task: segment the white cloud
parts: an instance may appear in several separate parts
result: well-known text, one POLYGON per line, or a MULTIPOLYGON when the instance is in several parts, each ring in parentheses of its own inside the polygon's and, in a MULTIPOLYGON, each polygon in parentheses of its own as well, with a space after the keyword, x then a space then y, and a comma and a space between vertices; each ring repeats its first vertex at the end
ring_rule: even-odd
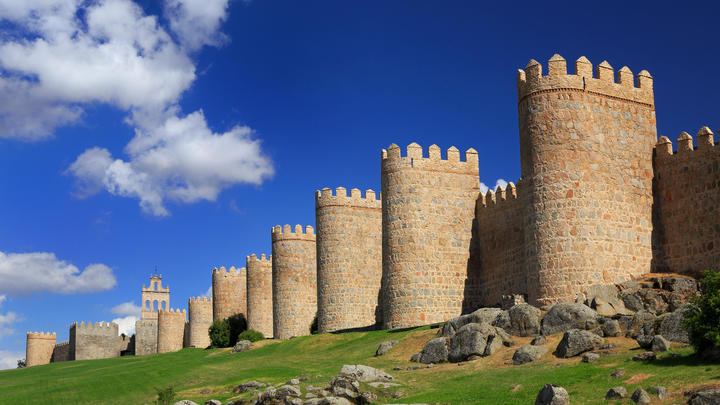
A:
POLYGON ((115 306, 109 310, 114 314, 120 316, 131 316, 140 317, 141 313, 141 307, 136 305, 132 301, 128 302, 122 303, 115 306))
POLYGON ((181 44, 189 50, 196 50, 205 45, 219 46, 229 39, 219 31, 220 25, 226 20, 229 0, 165 0, 164 4, 165 16, 170 22, 170 27, 176 34, 181 44))
MULTIPOLYGON (((4 314, 0 313, 0 337, 14 333, 14 329, 12 329, 12 325, 20 319, 16 313, 12 312, 8 312, 4 314)), ((6 295, 0 295, 0 308, 2 304, 6 299, 6 295)))
POLYGON ((111 321, 112 322, 118 324, 118 334, 124 334, 127 336, 132 336, 135 332, 135 322, 140 318, 136 316, 124 316, 126 317, 116 318, 111 321))
POLYGON ((207 291, 203 294, 200 296, 205 297, 212 298, 213 294, 212 293, 212 285, 208 287, 207 291))
MULTIPOLYGON (((503 179, 497 179, 495 185, 492 189, 493 191, 497 191, 497 187, 501 187, 503 190, 507 187, 508 183, 508 182, 503 179)), ((490 189, 487 185, 482 182, 480 184, 480 193, 483 194, 488 193, 486 192, 490 189)))
POLYGON ((53 253, 40 252, 30 253, 8 253, 0 252, 0 293, 11 295, 44 291, 67 294, 86 293, 111 289, 117 284, 112 269, 103 264, 89 264, 82 272, 74 265, 58 259, 53 253))
POLYGON ((17 361, 25 358, 25 352, 14 352, 10 351, 0 350, 0 370, 17 368, 17 361))

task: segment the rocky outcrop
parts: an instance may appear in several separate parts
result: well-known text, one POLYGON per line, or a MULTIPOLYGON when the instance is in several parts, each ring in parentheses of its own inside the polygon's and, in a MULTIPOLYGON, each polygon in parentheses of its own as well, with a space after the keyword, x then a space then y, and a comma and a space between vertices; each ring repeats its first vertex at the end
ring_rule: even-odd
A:
POLYGON ((486 323, 495 326, 506 327, 507 317, 506 311, 499 308, 481 308, 470 314, 460 316, 449 320, 443 325, 442 334, 443 336, 448 337, 453 336, 459 329, 468 324, 473 323, 486 323))
POLYGON ((543 335, 549 335, 560 332, 566 331, 570 329, 582 329, 587 330, 595 328, 598 324, 597 319, 597 313, 586 305, 574 303, 561 303, 552 306, 546 315, 543 317, 541 330, 543 335))
POLYGON ((691 307, 688 305, 684 305, 673 312, 662 317, 658 330, 658 333, 668 340, 674 342, 689 343, 689 335, 686 328, 684 327, 683 322, 687 314, 691 311, 691 307))
POLYGON ((570 405, 569 395, 566 390, 562 387, 550 384, 545 384, 538 394, 536 398, 535 405, 570 405))
POLYGON ((539 309, 527 304, 519 304, 514 306, 507 311, 509 324, 507 329, 512 335, 519 336, 533 336, 540 333, 540 318, 541 312, 539 309))
POLYGON ((432 363, 436 364, 446 362, 448 359, 447 339, 443 337, 439 337, 433 339, 426 343, 421 352, 418 361, 421 363, 428 364, 432 363))
POLYGON ((562 339, 556 348, 555 355, 562 358, 569 358, 597 348, 604 343, 604 339, 590 332, 577 329, 572 329, 565 332, 562 339))
POLYGON ((524 345, 517 349, 513 355, 512 359, 514 365, 520 365, 538 360, 543 355, 547 353, 548 349, 542 346, 524 345))
POLYGON ((377 356, 381 356, 385 354, 393 347, 398 344, 398 340, 390 340, 392 341, 387 341, 381 342, 377 350, 375 355, 377 356))

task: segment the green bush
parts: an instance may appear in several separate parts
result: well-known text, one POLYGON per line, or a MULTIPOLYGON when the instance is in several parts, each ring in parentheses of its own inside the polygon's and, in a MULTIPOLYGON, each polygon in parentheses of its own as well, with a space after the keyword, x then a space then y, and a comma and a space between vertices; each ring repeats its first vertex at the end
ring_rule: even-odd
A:
POLYGON ((209 329, 209 334, 211 341, 211 345, 214 347, 230 347, 230 328, 227 319, 217 320, 212 323, 209 329))
POLYGON ((171 386, 164 388, 160 389, 156 389, 157 397, 156 404, 161 405, 171 405, 175 399, 175 395, 174 388, 171 386))
POLYGON ((229 346, 234 346, 238 340, 238 336, 247 329, 247 323, 245 318, 243 314, 237 314, 227 318, 229 326, 230 335, 229 336, 229 346))
POLYGON ((691 300, 692 304, 690 311, 685 318, 684 323, 689 332, 690 342, 697 352, 703 355, 709 355, 716 356, 720 351, 720 273, 714 271, 708 270, 704 274, 700 284, 702 295, 697 295, 691 300))
POLYGON ((237 340, 239 341, 243 340, 247 340, 253 342, 259 341, 264 339, 264 335, 260 332, 252 329, 248 329, 238 335, 237 340))

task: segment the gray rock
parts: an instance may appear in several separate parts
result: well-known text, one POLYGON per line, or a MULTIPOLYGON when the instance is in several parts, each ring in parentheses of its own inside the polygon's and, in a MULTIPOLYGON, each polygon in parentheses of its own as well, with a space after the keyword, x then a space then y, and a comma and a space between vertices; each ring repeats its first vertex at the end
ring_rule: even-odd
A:
POLYGON ((525 345, 518 348, 513 355, 512 359, 514 365, 520 365, 537 360, 549 350, 545 346, 539 346, 525 345))
POLYGON ((712 389, 710 390, 700 391, 692 395, 688 401, 688 405, 715 405, 720 404, 720 389, 712 389))
POLYGON ((623 302, 626 308, 633 311, 639 311, 645 309, 643 301, 641 297, 636 293, 629 293, 631 294, 623 295, 622 298, 623 302))
POLYGON ((645 309, 655 314, 660 314, 666 312, 668 308, 668 299, 665 292, 661 290, 653 289, 642 289, 636 293, 642 300, 645 309))
POLYGON ((399 386, 401 385, 396 383, 382 382, 371 382, 367 384, 375 388, 389 388, 399 386))
POLYGON ((236 343, 232 350, 232 354, 233 353, 243 352, 248 350, 251 348, 252 344, 253 343, 248 340, 241 340, 236 343))
POLYGON ((652 351, 657 353, 658 352, 662 352, 670 350, 670 342, 662 336, 660 335, 655 335, 652 340, 651 347, 652 351))
POLYGON ((435 364, 440 363, 447 362, 448 358, 448 352, 446 338, 442 337, 435 338, 426 343, 420 354, 419 362, 424 364, 435 363, 435 364))
POLYGON ((198 404, 192 401, 188 400, 182 400, 177 402, 176 402, 172 405, 198 405, 198 404))
POLYGON ((266 384, 255 381, 248 381, 250 382, 246 382, 239 385, 233 389, 233 393, 242 393, 251 391, 260 388, 265 387, 266 384))
POLYGON ((287 384, 292 385, 296 385, 300 384, 300 380, 296 378, 293 378, 287 382, 287 384))
POLYGON ((378 395, 373 392, 370 391, 366 391, 362 393, 358 399, 359 404, 371 404, 378 400, 378 395))
POLYGON ((640 310, 631 319, 626 328, 626 336, 633 338, 642 335, 647 335, 654 336, 654 324, 656 319, 656 315, 646 310, 640 310))
POLYGON ((347 398, 353 400, 359 396, 359 383, 351 378, 346 377, 342 376, 331 378, 330 383, 330 390, 334 396, 347 398))
POLYGON ((572 329, 565 332, 562 339, 557 346, 555 353, 558 357, 565 358, 572 357, 597 348, 604 343, 604 339, 590 332, 577 329, 572 329))
POLYGON ((657 395, 660 400, 664 400, 668 398, 669 394, 666 388, 662 386, 654 386, 649 389, 650 393, 657 395))
POLYGON ((655 353, 651 351, 647 351, 649 352, 644 352, 640 354, 633 356, 632 359, 634 361, 652 361, 656 359, 657 357, 655 353))
POLYGON ((530 344, 535 346, 547 344, 547 340, 545 336, 539 335, 540 336, 536 336, 530 343, 530 344))
POLYGON ((222 402, 218 400, 212 399, 205 402, 204 405, 222 405, 222 402))
POLYGON ((363 365, 344 365, 341 369, 339 375, 351 377, 358 381, 363 382, 385 381, 385 382, 395 380, 392 376, 381 370, 371 367, 363 365))
POLYGON ((619 322, 614 319, 608 319, 602 324, 602 329, 604 336, 609 337, 616 337, 621 335, 622 333, 619 322))
POLYGON ((396 340, 390 340, 392 341, 387 341, 381 342, 381 343, 376 351, 376 356, 381 356, 387 353, 391 348, 395 346, 399 342, 396 340))
POLYGON ((545 384, 538 394, 536 398, 535 405, 568 405, 570 404, 568 392, 562 387, 550 384, 545 384))
POLYGON ((625 397, 627 395, 627 391, 625 387, 621 386, 617 386, 619 387, 614 387, 608 390, 605 397, 606 400, 616 399, 620 399, 625 397))
POLYGON ((625 374, 624 370, 620 369, 614 371, 610 374, 611 376, 612 377, 618 379, 623 377, 625 374))
POLYGON ((324 398, 314 398, 304 402, 303 405, 352 405, 354 403, 345 398, 329 396, 324 398))
POLYGON ((649 395, 645 390, 641 389, 636 389, 633 393, 631 397, 632 401, 638 404, 644 405, 649 404, 651 400, 649 395))
POLYGON ((462 361, 472 355, 484 355, 489 335, 495 335, 495 329, 487 323, 472 323, 462 326, 453 337, 449 341, 448 361, 453 362, 462 361))
POLYGON ((489 356, 493 354, 503 347, 504 342, 500 335, 495 334, 488 337, 487 343, 485 349, 484 356, 489 356))
MULTIPOLYGON (((504 311, 499 308, 480 308, 472 313, 453 318, 448 321, 443 325, 442 336, 449 337, 455 334, 459 329, 468 324, 473 323, 486 323, 494 326, 498 322, 498 318, 504 311)), ((498 323, 504 323, 501 319, 498 323)))
POLYGON ((683 278, 670 277, 665 279, 662 286, 663 289, 673 292, 679 292, 683 293, 696 292, 698 284, 696 280, 683 278))
POLYGON ((585 305, 572 303, 561 303, 552 306, 548 312, 543 318, 542 323, 542 334, 546 336, 571 329, 594 329, 597 325, 597 313, 593 310, 585 305))
POLYGON ((508 329, 511 334, 517 336, 533 336, 539 334, 540 330, 540 318, 541 312, 539 309, 527 304, 519 304, 514 306, 507 311, 509 320, 509 327, 508 329))
POLYGON ((302 395, 302 393, 298 386, 290 385, 283 385, 276 390, 277 394, 276 395, 284 398, 290 396, 294 397, 298 397, 302 395))
POLYGON ((594 363, 595 362, 599 359, 600 355, 596 353, 591 352, 587 352, 583 354, 582 358, 582 362, 590 363, 594 363))
POLYGON ((422 353, 416 353, 412 355, 410 359, 410 362, 420 362, 421 354, 422 353))
POLYGON ((628 312, 622 300, 618 296, 618 291, 614 285, 594 285, 587 288, 585 294, 587 298, 587 302, 599 315, 611 316, 617 314, 625 314, 628 312))
POLYGON ((662 320, 659 327, 658 333, 670 341, 674 342, 689 343, 689 335, 683 324, 683 321, 688 314, 692 311, 692 307, 689 305, 684 305, 675 311, 665 316, 662 320))
POLYGON ((649 335, 641 335, 636 338, 636 341, 640 347, 649 350, 652 348, 653 336, 649 335))

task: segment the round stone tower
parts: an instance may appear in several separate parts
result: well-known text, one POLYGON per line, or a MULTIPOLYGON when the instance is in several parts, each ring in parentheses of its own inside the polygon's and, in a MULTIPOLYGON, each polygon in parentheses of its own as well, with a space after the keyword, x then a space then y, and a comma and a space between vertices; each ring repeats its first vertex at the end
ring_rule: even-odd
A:
POLYGON ((444 321, 461 314, 465 294, 470 247, 476 202, 479 194, 478 154, 473 148, 465 152, 465 161, 460 161, 460 152, 454 146, 448 149, 446 159, 442 159, 440 147, 431 145, 426 158, 419 144, 413 143, 407 147, 407 155, 402 157, 400 148, 394 144, 382 152, 381 178, 382 182, 383 294, 383 323, 385 328, 402 328, 444 321))
POLYGON ((592 64, 583 56, 576 61, 574 74, 567 74, 566 61, 556 54, 549 60, 547 76, 542 74, 542 66, 532 59, 518 74, 518 103, 521 155, 521 173, 525 185, 522 204, 525 221, 526 271, 529 299, 532 304, 541 305, 574 299, 576 294, 592 284, 615 283, 650 272, 651 264, 653 147, 656 139, 656 120, 651 76, 643 69, 633 81, 633 73, 626 67, 619 70, 616 78, 613 68, 605 61, 597 66, 594 78, 592 64))
POLYGON ((162 310, 158 312, 158 332, 157 353, 164 353, 178 351, 183 348, 183 343, 186 319, 186 310, 179 310, 171 309, 166 311, 162 310))
POLYGON ((381 201, 377 199, 374 190, 367 190, 363 199, 360 189, 352 189, 349 197, 345 188, 339 186, 334 197, 331 189, 327 188, 316 192, 317 263, 318 291, 318 331, 322 333, 339 330, 373 326, 381 320, 378 302, 382 275, 382 220, 381 201))
POLYGON ((210 344, 210 340, 208 331, 213 321, 213 310, 212 299, 205 297, 199 297, 195 298, 191 297, 188 302, 189 331, 188 346, 199 348, 207 348, 210 344))
POLYGON ((225 267, 218 268, 213 269, 212 276, 213 308, 213 320, 220 320, 225 319, 237 314, 246 314, 246 272, 245 268, 236 269, 233 265, 228 272, 225 267))
POLYGON ((252 329, 260 332, 267 338, 273 338, 273 311, 272 288, 272 258, 262 254, 259 259, 254 254, 246 257, 247 275, 247 317, 248 329, 252 329))
POLYGON ((49 364, 51 360, 56 341, 56 333, 42 332, 28 332, 26 338, 26 366, 29 367, 39 365, 49 364))
POLYGON ((294 233, 289 224, 281 228, 279 225, 272 229, 272 279, 273 301, 273 334, 275 338, 286 339, 295 336, 309 335, 312 322, 317 310, 316 237, 312 226, 307 226, 304 234, 301 225, 296 225, 294 233))

